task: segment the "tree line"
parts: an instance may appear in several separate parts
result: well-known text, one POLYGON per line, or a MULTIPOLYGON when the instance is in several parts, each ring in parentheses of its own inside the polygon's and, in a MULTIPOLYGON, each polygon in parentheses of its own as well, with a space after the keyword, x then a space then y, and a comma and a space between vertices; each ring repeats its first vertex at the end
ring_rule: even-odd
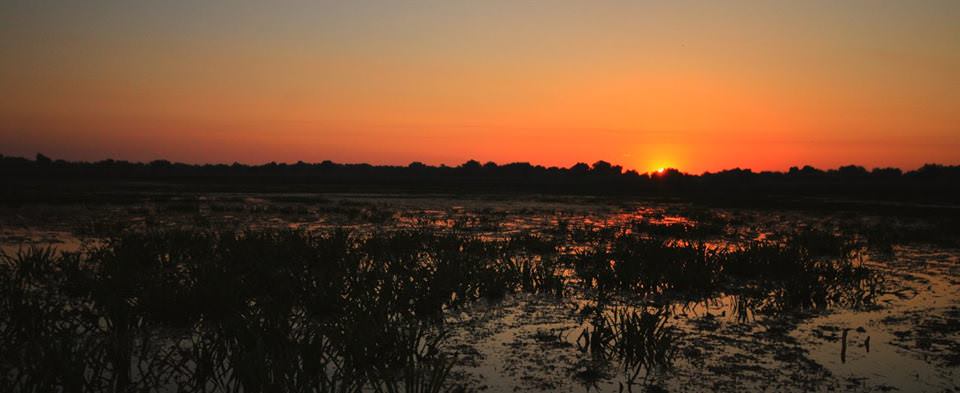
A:
POLYGON ((858 195, 868 197, 956 200, 960 186, 960 166, 929 164, 908 172, 897 168, 878 168, 869 170, 861 166, 850 165, 832 169, 820 169, 809 166, 793 167, 786 172, 770 171, 757 172, 739 168, 693 175, 671 168, 659 173, 640 173, 602 160, 592 164, 578 163, 567 168, 519 162, 504 164, 471 160, 457 166, 433 166, 418 162, 403 166, 335 163, 331 161, 316 163, 297 162, 292 164, 272 162, 260 165, 234 164, 190 164, 158 160, 147 162, 133 162, 109 159, 95 162, 66 161, 37 154, 34 159, 0 155, 0 172, 8 186, 53 183, 64 185, 106 184, 118 187, 126 183, 146 183, 204 190, 325 191, 444 192, 522 192, 609 195, 658 193, 692 195, 786 194, 791 195, 858 195))

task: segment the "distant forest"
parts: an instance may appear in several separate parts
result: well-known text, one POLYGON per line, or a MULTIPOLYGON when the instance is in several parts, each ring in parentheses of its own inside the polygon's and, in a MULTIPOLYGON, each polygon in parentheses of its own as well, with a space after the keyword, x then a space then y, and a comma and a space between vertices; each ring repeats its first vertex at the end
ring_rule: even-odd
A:
POLYGON ((752 196, 846 196, 882 200, 915 200, 952 203, 960 201, 960 167, 929 164, 915 170, 904 172, 896 168, 867 169, 853 165, 824 170, 808 166, 791 168, 786 172, 757 172, 739 168, 697 175, 669 169, 661 173, 640 173, 603 161, 591 164, 579 163, 568 168, 547 167, 525 163, 495 164, 470 160, 459 166, 432 166, 417 162, 404 166, 381 166, 366 164, 342 164, 326 161, 318 163, 216 164, 194 165, 158 160, 147 163, 107 160, 92 162, 74 162, 52 159, 39 154, 33 159, 0 155, 0 172, 6 188, 0 196, 7 200, 43 197, 43 192, 60 195, 73 192, 155 191, 238 192, 366 192, 429 193, 526 193, 592 195, 678 196, 692 198, 740 198, 752 196))

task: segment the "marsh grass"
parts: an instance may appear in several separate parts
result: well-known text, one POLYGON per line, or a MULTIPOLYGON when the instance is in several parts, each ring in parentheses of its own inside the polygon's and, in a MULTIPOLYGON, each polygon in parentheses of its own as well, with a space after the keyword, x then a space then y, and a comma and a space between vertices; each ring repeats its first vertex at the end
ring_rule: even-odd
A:
POLYGON ((27 248, 14 255, 0 255, 3 291, 2 348, 8 356, 3 361, 3 390, 24 391, 56 389, 147 391, 174 385, 185 391, 356 391, 366 387, 379 391, 439 392, 457 388, 447 380, 453 360, 440 353, 443 311, 480 298, 496 300, 514 292, 564 294, 555 244, 526 235, 495 243, 473 237, 418 230, 368 234, 340 231, 318 234, 284 230, 224 232, 202 230, 127 232, 84 254, 59 253, 47 248, 27 248))
POLYGON ((882 218, 863 223, 857 228, 862 235, 868 249, 882 254, 893 255, 895 245, 931 245, 948 248, 960 248, 960 219, 955 215, 946 215, 941 217, 918 220, 912 220, 889 218, 882 218))
POLYGON ((398 234, 379 245, 363 242, 341 231, 318 237, 290 231, 231 233, 175 232, 128 233, 85 255, 57 253, 50 249, 27 248, 14 255, 2 255, 2 349, 4 353, 2 387, 4 391, 152 391, 173 385, 184 391, 357 391, 365 386, 395 391, 440 391, 448 388, 446 379, 451 363, 439 353, 440 327, 429 319, 449 304, 458 289, 463 297, 474 296, 461 288, 444 289, 439 283, 456 281, 419 262, 424 238, 416 234, 398 234))
POLYGON ((761 305, 760 310, 775 313, 840 306, 860 307, 871 304, 879 293, 879 276, 860 263, 859 245, 842 236, 822 232, 808 231, 789 236, 783 241, 754 241, 729 247, 697 242, 652 238, 625 232, 616 233, 579 252, 574 262, 574 269, 583 288, 597 292, 599 298, 604 299, 624 294, 641 299, 677 299, 686 301, 708 299, 722 293, 756 297, 757 301, 744 303, 761 305))
POLYGON ((648 377, 653 371, 669 369, 672 365, 677 351, 676 343, 680 336, 678 330, 668 325, 671 314, 668 308, 626 307, 599 307, 591 318, 589 326, 583 330, 576 342, 581 350, 587 352, 596 360, 605 360, 610 359, 618 361, 628 385, 634 385, 640 376, 648 377))
MULTIPOLYGON (((592 319, 577 344, 598 358, 619 360, 630 383, 653 370, 670 369, 679 335, 667 323, 670 303, 704 301, 722 294, 736 294, 744 316, 758 312, 781 313, 839 305, 859 307, 876 299, 875 275, 856 261, 856 248, 842 236, 825 232, 797 233, 779 242, 761 241, 729 247, 714 246, 700 238, 676 239, 692 232, 633 231, 629 225, 585 228, 564 221, 556 230, 493 238, 458 227, 362 231, 335 229, 325 231, 275 230, 217 231, 203 228, 123 232, 79 253, 61 253, 48 248, 27 247, 12 255, 0 254, 0 391, 159 391, 175 389, 182 392, 233 391, 308 392, 444 392, 464 389, 449 377, 457 358, 441 350, 446 336, 443 315, 463 305, 483 298, 494 303, 516 292, 562 297, 580 290, 594 298, 595 306, 584 314, 592 319), (658 308, 612 304, 662 304, 658 308)), ((396 218, 394 211, 369 204, 340 203, 329 208, 349 209, 370 222, 396 218)))

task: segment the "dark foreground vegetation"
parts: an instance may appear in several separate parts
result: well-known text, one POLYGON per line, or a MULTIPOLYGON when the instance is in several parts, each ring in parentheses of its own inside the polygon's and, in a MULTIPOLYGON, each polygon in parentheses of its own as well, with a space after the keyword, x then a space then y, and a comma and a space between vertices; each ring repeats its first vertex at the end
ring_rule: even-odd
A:
POLYGON ((73 391, 292 392, 432 392, 470 390, 450 374, 458 356, 443 345, 448 332, 445 315, 476 302, 496 303, 510 295, 524 293, 583 299, 580 315, 587 323, 576 343, 587 357, 619 366, 630 383, 654 369, 670 369, 681 334, 669 326, 673 305, 726 294, 735 296, 745 318, 749 314, 776 315, 833 307, 868 307, 877 297, 879 276, 858 262, 859 243, 827 232, 802 230, 777 241, 754 241, 736 245, 721 245, 663 235, 640 224, 596 230, 561 225, 541 234, 524 234, 498 240, 455 230, 413 229, 366 232, 340 229, 314 232, 269 229, 234 231, 199 229, 124 232, 74 254, 30 246, 0 260, 0 391, 21 392, 73 391))
POLYGON ((758 199, 778 202, 799 196, 852 198, 878 200, 944 202, 960 203, 960 166, 927 165, 907 173, 895 168, 879 168, 871 170, 852 165, 829 170, 821 170, 807 166, 791 168, 788 172, 753 172, 747 168, 692 175, 671 168, 660 174, 641 173, 602 161, 591 164, 579 163, 569 168, 547 167, 525 163, 498 164, 469 161, 457 167, 435 166, 413 163, 408 166, 375 166, 367 164, 307 163, 270 163, 262 165, 224 164, 192 165, 159 160, 147 163, 107 160, 95 162, 71 162, 51 159, 38 153, 36 159, 0 156, 0 175, 5 181, 5 188, 0 196, 8 205, 35 201, 68 202, 99 200, 94 195, 108 188, 115 198, 119 192, 165 191, 302 192, 527 193, 598 195, 651 195, 703 200, 712 203, 746 201, 755 205, 758 199))

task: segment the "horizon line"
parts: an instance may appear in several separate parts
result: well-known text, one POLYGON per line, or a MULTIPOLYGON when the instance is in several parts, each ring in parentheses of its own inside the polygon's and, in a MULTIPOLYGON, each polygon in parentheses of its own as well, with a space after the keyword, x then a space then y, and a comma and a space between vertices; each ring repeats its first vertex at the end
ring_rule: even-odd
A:
POLYGON ((526 165, 548 169, 552 168, 569 170, 576 166, 583 164, 590 168, 601 162, 608 164, 611 168, 620 167, 622 175, 631 172, 639 174, 654 174, 665 171, 674 171, 688 175, 696 175, 713 174, 734 171, 744 171, 758 174, 765 173, 788 173, 794 169, 802 170, 808 168, 826 172, 839 170, 843 168, 858 167, 869 171, 889 169, 896 169, 906 173, 933 166, 946 167, 955 167, 960 165, 929 162, 912 169, 893 166, 877 166, 869 167, 853 163, 831 167, 819 167, 807 164, 790 166, 785 170, 762 170, 756 171, 751 168, 737 166, 714 171, 690 172, 684 172, 681 168, 670 166, 644 171, 629 169, 620 164, 601 159, 592 163, 580 161, 566 167, 562 166, 537 164, 527 161, 515 161, 499 163, 491 160, 485 161, 474 159, 468 159, 459 164, 451 165, 444 163, 432 164, 416 160, 406 164, 375 164, 367 162, 337 162, 329 159, 320 161, 307 161, 299 160, 295 162, 283 161, 271 161, 259 163, 248 163, 237 161, 231 163, 223 162, 194 162, 174 161, 162 158, 147 160, 130 160, 107 158, 96 160, 71 160, 51 157, 38 152, 33 159, 29 157, 8 155, 0 152, 0 158, 10 158, 21 159, 36 162, 42 157, 54 162, 63 162, 77 164, 93 164, 112 161, 132 164, 147 165, 157 162, 165 162, 175 165, 204 166, 226 166, 241 165, 250 167, 273 165, 320 165, 326 163, 338 165, 365 165, 375 167, 407 168, 418 164, 433 168, 461 168, 470 163, 475 162, 482 166, 493 164, 499 167, 511 165, 526 165))

